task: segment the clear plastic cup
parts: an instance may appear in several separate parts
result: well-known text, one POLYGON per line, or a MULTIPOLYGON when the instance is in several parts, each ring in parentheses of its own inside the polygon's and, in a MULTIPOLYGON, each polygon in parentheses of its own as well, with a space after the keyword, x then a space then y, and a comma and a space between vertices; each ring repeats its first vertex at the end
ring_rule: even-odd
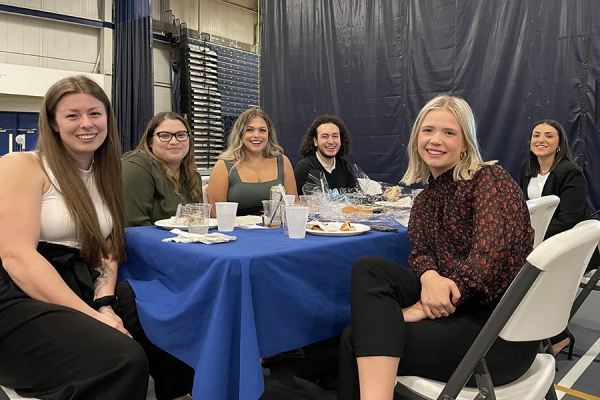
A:
POLYGON ((286 207, 286 216, 288 232, 288 236, 292 239, 301 239, 305 238, 306 230, 306 224, 307 224, 309 208, 305 206, 295 205, 286 207))
POLYGON ((218 231, 226 232, 230 232, 234 230, 235 220, 238 204, 237 202, 215 202, 216 210, 218 229, 218 231))
POLYGON ((209 227, 211 204, 192 203, 184 206, 184 213, 186 216, 188 226, 188 230, 190 233, 201 234, 207 234, 209 227))
POLYGON ((263 226, 270 228, 279 228, 281 225, 281 211, 280 207, 282 204, 282 202, 278 200, 262 200, 263 208, 263 226))

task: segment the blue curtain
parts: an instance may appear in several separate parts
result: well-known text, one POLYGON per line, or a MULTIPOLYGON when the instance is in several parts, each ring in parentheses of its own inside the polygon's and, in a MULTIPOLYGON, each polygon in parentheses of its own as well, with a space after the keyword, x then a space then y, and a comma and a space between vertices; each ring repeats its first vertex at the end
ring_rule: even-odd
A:
POLYGON ((114 72, 112 98, 123 151, 129 151, 137 145, 143 133, 145 126, 154 115, 153 96, 152 18, 152 0, 115 0, 114 58, 114 72))
POLYGON ((392 183, 398 182, 407 168, 406 148, 412 124, 417 113, 426 101, 441 93, 455 94, 465 98, 472 107, 479 122, 479 138, 484 159, 497 159, 517 180, 521 161, 528 155, 528 141, 534 121, 543 118, 552 118, 562 123, 567 132, 576 163, 583 168, 588 182, 588 190, 595 209, 600 209, 600 125, 594 123, 594 83, 600 76, 600 12, 596 0, 509 0, 505 1, 385 0, 324 0, 285 2, 277 0, 261 0, 261 105, 274 121, 280 142, 293 164, 300 159, 299 150, 301 137, 315 117, 321 114, 336 114, 345 121, 353 140, 353 152, 347 159, 358 164, 371 178, 392 183))

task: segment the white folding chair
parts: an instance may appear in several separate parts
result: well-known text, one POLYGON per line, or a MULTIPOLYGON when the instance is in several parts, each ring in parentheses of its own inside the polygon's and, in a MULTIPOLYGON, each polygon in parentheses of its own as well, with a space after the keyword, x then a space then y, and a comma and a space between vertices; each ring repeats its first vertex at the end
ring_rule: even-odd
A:
MULTIPOLYGON (((582 290, 578 295, 575 300, 573 306, 571 310, 570 319, 573 317, 592 290, 596 291, 600 291, 600 268, 589 270, 583 277, 580 283, 580 287, 582 290)), ((595 211, 597 212, 592 213, 591 218, 600 219, 600 210, 595 211)), ((598 247, 599 254, 600 252, 600 244, 598 247)))
POLYGON ((554 213, 560 201, 560 197, 553 195, 545 196, 535 199, 529 200, 527 202, 530 214, 531 224, 535 231, 534 248, 538 246, 544 239, 545 234, 554 213))
POLYGON ((0 400, 7 400, 5 399, 12 400, 36 400, 33 398, 27 398, 19 396, 14 390, 0 386, 0 400))
POLYGON ((203 199, 203 203, 207 204, 209 203, 208 196, 208 183, 206 183, 206 184, 202 186, 203 199))
POLYGON ((536 210, 536 206, 534 202, 528 200, 526 203, 527 203, 528 210, 530 215, 530 220, 536 210))
MULTIPOLYGON (((0 400, 39 400, 36 398, 27 398, 19 396, 14 390, 6 387, 0 386, 0 400)), ((150 376, 149 381, 147 396, 146 400, 156 400, 154 385, 153 379, 150 376)))
POLYGON ((552 385, 555 372, 555 358, 549 354, 538 354, 533 364, 525 374, 514 382, 498 387, 493 387, 484 356, 498 336, 508 341, 530 341, 546 339, 563 331, 567 324, 572 303, 585 268, 600 238, 600 221, 589 220, 580 223, 572 229, 556 235, 546 240, 527 257, 527 261, 505 294, 449 381, 445 383, 414 376, 398 376, 396 391, 410 399, 464 400, 471 399, 524 400, 557 399, 552 385), (474 371, 478 388, 463 388, 474 371))

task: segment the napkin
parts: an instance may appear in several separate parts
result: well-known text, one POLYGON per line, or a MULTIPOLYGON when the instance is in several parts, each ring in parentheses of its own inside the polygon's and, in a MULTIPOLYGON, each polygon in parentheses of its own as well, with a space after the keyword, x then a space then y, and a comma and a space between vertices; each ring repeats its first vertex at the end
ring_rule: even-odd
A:
POLYGON ((222 243, 231 241, 236 240, 236 236, 231 236, 219 233, 201 234, 197 234, 191 233, 178 229, 174 229, 169 232, 179 235, 175 237, 167 238, 163 239, 163 242, 168 242, 189 243, 198 242, 206 244, 222 243))

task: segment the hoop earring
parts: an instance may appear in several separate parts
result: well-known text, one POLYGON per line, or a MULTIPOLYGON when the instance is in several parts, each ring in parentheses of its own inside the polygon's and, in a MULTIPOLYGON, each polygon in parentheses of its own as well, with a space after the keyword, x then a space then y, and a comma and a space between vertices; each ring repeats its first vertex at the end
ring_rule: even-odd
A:
POLYGON ((466 157, 466 152, 461 152, 460 154, 460 158, 463 159, 466 157))

